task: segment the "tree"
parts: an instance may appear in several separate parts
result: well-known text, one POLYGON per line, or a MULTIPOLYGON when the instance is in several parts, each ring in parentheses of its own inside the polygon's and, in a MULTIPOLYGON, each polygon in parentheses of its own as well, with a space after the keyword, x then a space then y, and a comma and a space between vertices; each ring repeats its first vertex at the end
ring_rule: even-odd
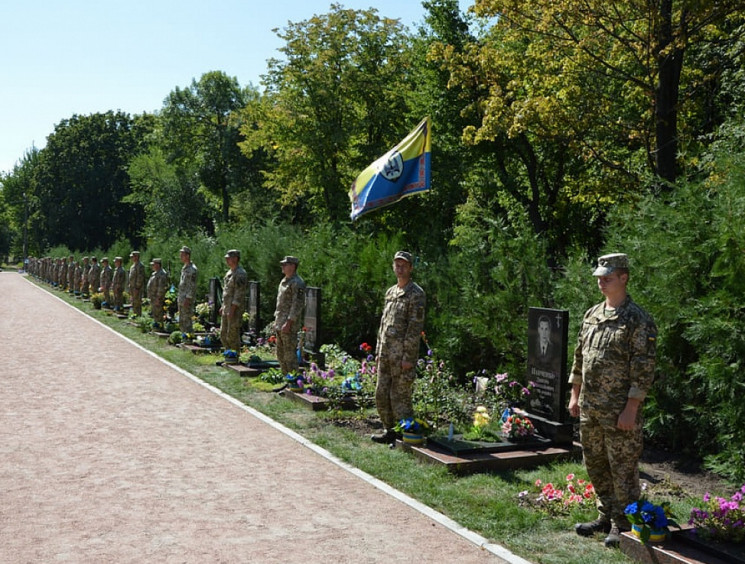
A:
POLYGON ((742 19, 743 0, 704 2, 697 0, 635 0, 619 3, 590 0, 579 2, 544 0, 476 0, 475 9, 479 15, 499 17, 501 24, 525 36, 551 42, 554 47, 553 57, 564 58, 579 68, 592 69, 607 80, 623 86, 621 99, 627 104, 640 106, 636 115, 616 112, 608 116, 609 120, 632 128, 646 143, 647 154, 656 175, 670 187, 679 175, 680 126, 681 104, 691 100, 681 100, 681 87, 685 80, 685 59, 687 51, 698 43, 714 41, 720 43, 737 41, 737 35, 726 36, 721 28, 732 15, 742 19))
POLYGON ((263 78, 267 91, 260 107, 255 108, 251 123, 243 127, 246 140, 241 146, 246 155, 263 146, 277 162, 265 174, 265 185, 279 193, 281 203, 315 218, 339 220, 348 215, 347 191, 357 173, 388 149, 397 137, 405 135, 408 124, 402 123, 405 106, 404 91, 407 87, 406 37, 399 21, 378 17, 376 10, 361 11, 347 10, 333 3, 330 13, 298 23, 290 23, 278 36, 287 43, 280 50, 285 56, 285 60, 270 59, 268 73, 263 78))
POLYGON ((0 216, 4 216, 2 233, 0 233, 0 255, 6 255, 11 252, 24 258, 30 254, 40 253, 38 230, 34 228, 39 216, 34 212, 37 207, 35 172, 39 162, 39 150, 33 146, 5 177, 0 177, 1 194, 4 202, 4 208, 0 216))
POLYGON ((124 202, 137 204, 143 207, 146 217, 141 232, 147 239, 156 238, 162 240, 174 235, 190 234, 201 229, 208 231, 212 226, 208 212, 208 207, 201 192, 196 171, 192 169, 183 170, 167 160, 160 146, 152 145, 148 151, 135 156, 130 163, 128 170, 133 191, 123 199, 124 202))
POLYGON ((253 98, 258 96, 258 92, 251 87, 241 88, 236 78, 230 77, 219 71, 212 71, 202 75, 199 81, 193 80, 188 89, 177 88, 167 96, 162 112, 163 134, 162 141, 168 161, 174 163, 182 171, 195 168, 204 187, 221 201, 220 218, 226 224, 230 218, 231 197, 249 185, 260 183, 259 169, 241 153, 238 147, 240 140, 241 110, 253 98))
MULTIPOLYGON (((529 36, 499 21, 480 39, 456 45, 435 41, 429 55, 449 73, 448 87, 460 96, 462 135, 464 143, 470 147, 468 176, 465 184, 468 209, 488 208, 520 229, 525 215, 534 233, 545 239, 549 265, 554 264, 572 243, 585 243, 601 217, 600 206, 623 192, 632 180, 620 167, 601 169, 593 155, 598 146, 608 147, 604 158, 620 161, 630 158, 623 145, 617 146, 606 134, 603 107, 617 97, 609 94, 591 101, 584 95, 584 89, 602 90, 599 77, 592 73, 583 73, 556 55, 551 40, 529 36)), ((463 214, 473 214, 464 207, 463 214)))
POLYGON ((57 124, 53 133, 48 137, 46 147, 40 151, 40 161, 35 173, 39 211, 39 227, 43 233, 42 248, 57 245, 66 245, 72 249, 106 248, 119 238, 134 236, 143 219, 141 208, 120 201, 130 192, 127 164, 140 149, 151 122, 147 115, 133 119, 128 114, 110 111, 86 116, 75 115, 57 124))

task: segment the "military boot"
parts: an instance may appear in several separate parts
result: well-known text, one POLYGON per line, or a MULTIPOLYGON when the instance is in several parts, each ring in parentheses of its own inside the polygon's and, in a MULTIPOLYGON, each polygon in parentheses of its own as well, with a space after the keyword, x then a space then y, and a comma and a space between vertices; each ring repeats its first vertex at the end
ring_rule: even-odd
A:
POLYGON ((601 517, 593 521, 582 523, 577 523, 575 526, 575 532, 581 536, 591 536, 598 532, 609 533, 611 529, 611 522, 606 518, 601 517))
POLYGON ((397 433, 392 429, 386 429, 385 431, 371 435, 371 441, 382 444, 390 444, 394 443, 397 437, 397 433))
POLYGON ((611 527, 608 534, 604 540, 604 545, 609 548, 617 548, 620 544, 620 537, 622 532, 630 530, 630 527, 627 520, 624 518, 616 520, 616 519, 611 520, 611 527))

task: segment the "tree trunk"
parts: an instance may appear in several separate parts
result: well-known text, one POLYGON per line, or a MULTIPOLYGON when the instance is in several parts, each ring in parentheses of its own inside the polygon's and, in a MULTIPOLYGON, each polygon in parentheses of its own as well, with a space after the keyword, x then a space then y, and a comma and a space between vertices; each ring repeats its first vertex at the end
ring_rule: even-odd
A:
MULTIPOLYGON (((675 41, 672 20, 672 0, 664 0, 660 5, 659 22, 655 55, 658 69, 658 82, 655 92, 655 127, 656 131, 655 148, 656 172, 668 188, 676 181, 678 169, 677 164, 678 141, 677 126, 679 90, 684 51, 684 45, 674 46, 675 41)), ((681 31, 686 25, 684 11, 680 23, 681 31)))

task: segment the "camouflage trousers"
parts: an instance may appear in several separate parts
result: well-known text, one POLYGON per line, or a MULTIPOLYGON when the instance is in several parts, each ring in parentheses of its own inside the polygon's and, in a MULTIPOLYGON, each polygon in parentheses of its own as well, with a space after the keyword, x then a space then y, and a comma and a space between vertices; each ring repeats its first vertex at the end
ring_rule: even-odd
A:
POLYGON ((116 311, 121 311, 123 307, 123 289, 113 289, 113 306, 116 311))
MULTIPOLYGON (((229 350, 240 351, 241 346, 241 342, 240 338, 241 334, 242 316, 242 312, 237 309, 233 316, 228 316, 224 312, 221 318, 220 335, 221 342, 224 349, 229 350)), ((230 306, 226 306, 224 311, 227 312, 230 306)))
POLYGON ((161 300, 151 300, 151 316, 155 322, 162 323, 164 319, 164 302, 161 300))
POLYGON ((138 316, 142 316, 142 294, 140 290, 135 289, 131 289, 130 294, 132 306, 132 311, 138 316))
POLYGON ((103 291, 104 300, 108 306, 112 305, 111 297, 111 293, 109 288, 104 288, 103 291))
POLYGON ((402 370, 400 358, 393 359, 382 357, 377 360, 377 383, 375 396, 377 411, 386 429, 392 429, 402 419, 413 416, 412 397, 416 373, 414 367, 410 370, 402 370))
POLYGON ((594 420, 581 419, 580 433, 584 462, 590 479, 598 496, 597 507, 601 518, 611 519, 627 528, 628 524, 624 512, 626 506, 640 498, 639 469, 638 463, 643 450, 642 426, 640 421, 633 431, 622 431, 611 425, 604 425, 594 420))
POLYGON ((193 300, 188 300, 189 307, 185 307, 185 300, 178 300, 179 320, 179 328, 182 333, 193 333, 193 326, 194 304, 193 300))
POLYGON ((284 334, 281 330, 276 332, 276 354, 283 374, 289 374, 298 369, 297 346, 298 346, 297 335, 293 330, 284 334))

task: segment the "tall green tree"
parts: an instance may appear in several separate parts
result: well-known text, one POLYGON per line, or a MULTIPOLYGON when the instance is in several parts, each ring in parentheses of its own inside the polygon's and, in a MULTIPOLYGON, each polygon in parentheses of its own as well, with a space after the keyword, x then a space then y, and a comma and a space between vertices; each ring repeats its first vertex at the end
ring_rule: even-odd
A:
POLYGON ((4 218, 0 245, 0 255, 12 253, 18 256, 26 256, 40 253, 38 221, 38 210, 37 185, 35 178, 35 170, 39 163, 39 150, 34 147, 25 152, 23 157, 14 167, 12 171, 0 179, 1 192, 4 205, 2 214, 4 218))
POLYGON ((66 245, 71 249, 108 248, 116 239, 134 237, 143 219, 141 207, 121 202, 130 191, 127 167, 130 159, 142 149, 145 137, 151 126, 151 120, 146 115, 133 118, 123 112, 109 112, 83 116, 76 115, 57 124, 53 133, 48 137, 46 147, 40 151, 39 165, 35 170, 36 195, 38 199, 39 227, 43 234, 42 248, 58 245, 66 245))
POLYGON ((251 99, 259 95, 253 87, 242 88, 236 79, 220 71, 212 71, 202 75, 198 82, 195 78, 189 87, 183 89, 178 87, 168 95, 161 113, 163 128, 162 142, 168 161, 174 163, 182 171, 196 169, 201 183, 208 192, 220 200, 220 220, 226 224, 230 219, 231 199, 249 185, 259 185, 261 181, 258 166, 239 151, 238 143, 243 139, 240 132, 241 111, 251 99))
POLYGON ((132 191, 122 201, 139 205, 144 209, 145 219, 141 232, 147 239, 165 240, 172 236, 191 234, 201 230, 209 233, 213 227, 208 205, 201 190, 195 167, 185 169, 173 162, 169 162, 161 147, 153 143, 147 151, 135 156, 130 163, 128 168, 132 191))
MULTIPOLYGON (((527 37, 549 43, 554 47, 550 55, 578 69, 591 69, 606 80, 622 86, 619 92, 623 105, 621 109, 607 115, 609 123, 628 129, 644 141, 648 158, 656 175, 670 187, 680 173, 681 136, 689 132, 680 123, 686 110, 682 107, 692 101, 681 97, 681 88, 688 94, 696 94, 696 88, 687 88, 690 79, 696 80, 695 73, 686 72, 686 55, 691 48, 703 43, 731 43, 739 38, 728 29, 731 19, 743 20, 743 0, 702 1, 698 0, 678 0, 607 2, 600 0, 585 0, 580 2, 545 0, 476 0, 475 9, 479 15, 499 17, 499 24, 527 37)), ((532 92, 524 92, 521 98, 532 99, 532 92)), ((584 91, 587 97, 595 93, 584 91)))
POLYGON ((277 162, 265 172, 265 185, 279 194, 281 203, 314 219, 323 218, 338 221, 348 216, 347 192, 355 176, 373 160, 385 152, 393 140, 403 135, 410 124, 403 123, 408 72, 406 55, 407 37, 399 21, 379 17, 376 10, 358 11, 345 9, 333 3, 330 12, 299 23, 290 23, 278 36, 286 42, 280 49, 284 56, 284 60, 272 59, 263 81, 267 89, 259 114, 254 117, 255 129, 244 128, 246 139, 242 149, 249 154, 263 146, 277 162))

